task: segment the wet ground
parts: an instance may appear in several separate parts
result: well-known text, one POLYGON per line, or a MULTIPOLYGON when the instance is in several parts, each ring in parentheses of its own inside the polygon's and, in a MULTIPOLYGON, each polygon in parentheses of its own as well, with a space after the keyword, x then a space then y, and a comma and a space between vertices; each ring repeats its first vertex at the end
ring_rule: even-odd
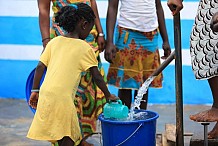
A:
MULTIPOLYGON (((0 98, 0 146, 50 146, 50 143, 46 142, 37 141, 28 139, 25 137, 33 117, 33 114, 29 108, 25 100, 12 99, 8 99, 0 98)), ((160 134, 165 131, 165 124, 176 124, 176 110, 175 105, 166 105, 168 104, 160 105, 155 104, 153 105, 149 105, 148 110, 154 111, 158 113, 159 117, 157 120, 157 134, 160 136, 157 136, 157 145, 160 146, 161 141, 160 134)), ((200 124, 189 120, 189 115, 196 113, 200 111, 205 110, 210 108, 210 106, 202 105, 184 105, 184 133, 190 134, 195 133, 203 133, 203 126, 200 124)), ((93 142, 96 146, 101 136, 96 134, 93 138, 89 139, 89 141, 93 142)), ((185 136, 185 146, 189 146, 190 136, 185 136)), ((212 130, 213 123, 209 125, 208 130, 212 130)))

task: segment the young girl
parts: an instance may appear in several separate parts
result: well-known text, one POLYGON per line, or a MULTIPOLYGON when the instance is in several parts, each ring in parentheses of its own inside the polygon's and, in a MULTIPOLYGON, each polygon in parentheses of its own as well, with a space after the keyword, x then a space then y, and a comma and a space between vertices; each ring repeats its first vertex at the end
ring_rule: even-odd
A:
MULTIPOLYGON (((131 103, 132 99, 132 90, 135 90, 135 97, 139 88, 146 79, 159 67, 160 63, 160 58, 158 48, 158 39, 159 29, 163 42, 163 46, 164 54, 163 59, 167 58, 171 52, 166 29, 165 24, 164 14, 160 0, 152 0, 148 1, 140 0, 135 1, 135 0, 110 0, 107 15, 107 44, 105 50, 105 59, 111 63, 109 69, 107 77, 108 79, 108 84, 116 86, 119 90, 118 94, 121 100, 130 108, 131 103), (117 34, 114 47, 113 41, 114 29, 117 16, 118 5, 119 1, 120 1, 120 16, 118 20, 117 34)), ((159 74, 154 80, 151 85, 153 87, 162 87, 162 74, 159 74)), ((145 94, 143 98, 145 102, 142 102, 140 108, 145 109, 147 108, 147 104, 148 94, 145 94)))
MULTIPOLYGON (((92 47, 95 52, 96 57, 98 61, 98 68, 101 73, 103 77, 105 76, 104 69, 101 62, 100 55, 104 48, 105 41, 103 31, 98 13, 97 5, 96 0, 69 0, 65 1, 61 0, 38 0, 39 15, 40 29, 44 48, 48 42, 52 39, 56 37, 56 36, 65 35, 66 33, 62 28, 55 23, 55 17, 58 11, 64 6, 69 6, 73 4, 79 3, 79 2, 88 4, 93 10, 96 17, 94 22, 95 23, 87 38, 85 39, 92 47), (51 28, 50 25, 50 8, 52 4, 52 8, 53 16, 51 20, 51 28), (50 27, 50 32, 49 30, 50 27)), ((97 128, 97 119, 99 115, 102 111, 103 107, 106 102, 106 99, 102 91, 100 90, 92 79, 91 73, 88 70, 81 78, 80 84, 77 91, 75 101, 75 106, 77 107, 79 120, 80 122, 82 134, 84 138, 96 132, 97 128)), ((85 140, 82 142, 87 143, 85 140)), ((105 80, 106 82, 106 77, 105 80)))
POLYGON ((39 140, 47 140, 53 143, 58 141, 59 146, 67 146, 78 145, 81 140, 81 134, 75 105, 73 104, 75 96, 79 83, 81 77, 81 73, 89 69, 97 85, 103 92, 108 100, 116 100, 115 96, 110 94, 104 81, 97 67, 98 63, 93 50, 90 45, 81 39, 85 39, 88 35, 94 24, 95 15, 92 9, 86 4, 80 3, 76 5, 63 7, 57 15, 55 19, 59 26, 63 27, 64 30, 68 32, 65 36, 59 36, 51 40, 47 45, 45 50, 42 54, 35 73, 32 92, 29 103, 33 108, 37 108, 35 115, 27 136, 29 138, 39 140), (47 71, 42 85, 40 88, 40 83, 43 73, 47 67, 47 71))

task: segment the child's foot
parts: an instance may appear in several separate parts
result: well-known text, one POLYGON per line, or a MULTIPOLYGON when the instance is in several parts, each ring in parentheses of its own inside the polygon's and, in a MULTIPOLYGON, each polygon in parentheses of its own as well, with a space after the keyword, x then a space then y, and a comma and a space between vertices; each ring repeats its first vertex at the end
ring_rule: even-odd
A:
POLYGON ((84 140, 83 139, 80 145, 81 146, 93 146, 95 145, 91 144, 84 140))
POLYGON ((211 130, 208 134, 208 138, 211 139, 218 138, 218 121, 214 127, 213 126, 212 132, 211 130))
POLYGON ((194 115, 190 115, 190 119, 197 122, 213 122, 218 121, 218 108, 213 107, 209 110, 207 110, 194 115))

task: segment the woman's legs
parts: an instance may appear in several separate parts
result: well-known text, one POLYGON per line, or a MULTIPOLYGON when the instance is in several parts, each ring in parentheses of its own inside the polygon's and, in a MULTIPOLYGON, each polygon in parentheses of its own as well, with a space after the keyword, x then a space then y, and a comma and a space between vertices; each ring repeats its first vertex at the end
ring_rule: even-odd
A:
MULTIPOLYGON (((143 95, 142 101, 141 102, 140 109, 142 109, 146 110, 147 109, 148 99, 148 91, 147 89, 147 93, 143 95)), ((134 95, 134 97, 136 97, 138 92, 138 90, 135 90, 134 95)))
MULTIPOLYGON (((218 76, 214 77, 209 79, 208 80, 212 94, 213 98, 213 103, 212 108, 206 111, 201 112, 197 114, 193 115, 190 116, 190 119, 196 121, 202 122, 206 121, 211 122, 217 121, 218 122, 218 88, 217 90, 218 84, 218 76)), ((218 124, 217 122, 216 124, 213 129, 213 130, 208 133, 208 138, 213 138, 218 137, 218 124)))
POLYGON ((207 122, 205 121, 211 122, 218 121, 218 88, 217 90, 218 84, 218 77, 214 77, 210 79, 208 79, 208 80, 211 90, 213 97, 213 103, 212 108, 206 111, 201 112, 197 114, 193 115, 190 116, 190 119, 196 121, 203 122, 207 122))
POLYGON ((60 140, 58 140, 58 145, 61 146, 74 146, 74 142, 70 137, 66 136, 64 137, 60 140))
POLYGON ((211 107, 218 108, 218 76, 217 76, 215 77, 214 77, 210 79, 208 79, 208 80, 211 90, 213 97, 213 106, 211 107))
POLYGON ((118 95, 120 99, 123 103, 125 105, 130 109, 131 108, 132 96, 132 90, 130 89, 119 89, 118 91, 118 95))
POLYGON ((218 121, 215 126, 213 128, 208 134, 208 138, 210 139, 214 138, 218 138, 218 121))
POLYGON ((93 146, 95 145, 91 144, 84 140, 83 139, 80 145, 81 146, 93 146))

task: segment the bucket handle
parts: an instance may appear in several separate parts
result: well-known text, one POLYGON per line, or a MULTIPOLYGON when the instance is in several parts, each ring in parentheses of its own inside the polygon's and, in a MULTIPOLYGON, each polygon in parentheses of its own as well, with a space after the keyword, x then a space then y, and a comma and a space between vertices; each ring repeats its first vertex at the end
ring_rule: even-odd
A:
POLYGON ((124 143, 134 135, 139 129, 143 124, 141 123, 132 134, 125 139, 125 140, 120 143, 114 146, 119 146, 123 144, 124 143))

